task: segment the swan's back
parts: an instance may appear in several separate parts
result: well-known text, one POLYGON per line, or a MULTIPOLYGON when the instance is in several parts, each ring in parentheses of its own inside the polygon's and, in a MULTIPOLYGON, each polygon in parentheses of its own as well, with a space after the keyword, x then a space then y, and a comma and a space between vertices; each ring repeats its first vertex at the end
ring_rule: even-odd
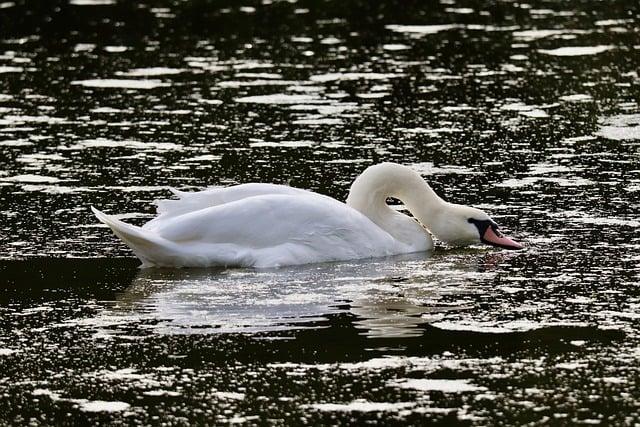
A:
POLYGON ((153 228, 158 223, 168 219, 174 217, 209 207, 220 205, 251 197, 270 194, 303 195, 315 194, 308 191, 283 185, 260 183, 249 183, 228 187, 216 187, 201 191, 193 192, 185 192, 171 189, 172 193, 179 199, 163 199, 155 201, 158 216, 143 226, 143 228, 153 228))
MULTIPOLYGON (((399 253, 422 250, 410 248, 395 239, 358 211, 334 199, 302 190, 292 189, 292 194, 264 194, 245 197, 226 202, 219 196, 220 203, 201 209, 194 209, 182 214, 162 215, 142 228, 132 226, 97 213, 98 217, 115 231, 147 266, 239 266, 268 267, 392 255, 399 253)), ((277 188, 285 193, 289 187, 277 188)))

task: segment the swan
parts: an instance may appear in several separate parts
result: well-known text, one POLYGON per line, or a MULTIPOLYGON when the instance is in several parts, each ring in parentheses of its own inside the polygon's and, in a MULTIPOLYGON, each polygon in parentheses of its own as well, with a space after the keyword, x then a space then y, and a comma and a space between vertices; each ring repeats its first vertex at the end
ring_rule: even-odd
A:
POLYGON ((507 249, 522 249, 522 245, 501 234, 496 223, 484 212, 475 208, 446 202, 436 194, 418 173, 408 167, 393 163, 381 163, 367 168, 352 184, 346 203, 314 192, 282 185, 255 183, 209 189, 197 192, 172 191, 179 199, 156 201, 158 216, 141 227, 125 223, 92 207, 93 214, 129 246, 145 267, 247 267, 264 268, 313 263, 379 257, 431 250, 434 244, 430 233, 447 244, 456 246, 483 243, 507 249), (385 201, 390 197, 400 199, 416 219, 390 208, 385 201))

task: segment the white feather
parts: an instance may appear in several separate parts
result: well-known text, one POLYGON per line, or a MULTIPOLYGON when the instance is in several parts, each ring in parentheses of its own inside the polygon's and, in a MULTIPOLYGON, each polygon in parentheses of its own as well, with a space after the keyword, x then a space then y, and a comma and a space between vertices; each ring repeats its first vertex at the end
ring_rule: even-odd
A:
POLYGON ((427 228, 435 233, 467 236, 470 226, 464 217, 458 233, 450 226, 456 213, 468 208, 449 204, 438 197, 417 173, 403 166, 386 163, 368 168, 353 184, 346 204, 329 197, 308 191, 280 185, 254 183, 190 193, 172 190, 180 199, 157 201, 158 216, 140 228, 127 224, 92 208, 98 219, 109 226, 134 252, 142 261, 144 266, 204 267, 217 266, 268 267, 384 256, 423 251, 433 248, 432 239, 424 227, 414 219, 389 208, 384 201, 390 196, 401 198, 417 219, 427 228))

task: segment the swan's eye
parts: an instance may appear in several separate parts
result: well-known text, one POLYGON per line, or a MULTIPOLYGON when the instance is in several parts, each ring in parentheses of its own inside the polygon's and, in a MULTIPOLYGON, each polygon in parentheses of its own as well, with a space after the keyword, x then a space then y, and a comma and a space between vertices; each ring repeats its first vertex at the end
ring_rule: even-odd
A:
POLYGON ((490 226, 493 230, 495 225, 496 229, 498 227, 490 220, 478 220, 473 218, 469 218, 467 222, 474 224, 478 230, 480 236, 484 236, 484 235, 488 228, 490 228, 490 226))

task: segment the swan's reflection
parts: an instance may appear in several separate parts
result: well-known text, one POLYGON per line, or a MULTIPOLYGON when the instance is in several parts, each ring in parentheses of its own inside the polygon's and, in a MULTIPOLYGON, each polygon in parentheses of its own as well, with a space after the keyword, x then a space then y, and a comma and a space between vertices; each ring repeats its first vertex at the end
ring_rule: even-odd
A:
POLYGON ((422 333, 416 326, 441 317, 444 313, 469 308, 471 301, 470 295, 479 292, 480 283, 487 283, 492 278, 491 263, 478 265, 478 254, 463 253, 452 256, 428 256, 423 253, 379 259, 264 270, 237 269, 225 270, 199 269, 143 269, 106 313, 112 319, 122 316, 129 322, 137 320, 154 320, 154 331, 164 333, 258 332, 299 328, 321 327, 328 314, 347 311, 355 316, 354 326, 371 336, 409 336, 422 333))

